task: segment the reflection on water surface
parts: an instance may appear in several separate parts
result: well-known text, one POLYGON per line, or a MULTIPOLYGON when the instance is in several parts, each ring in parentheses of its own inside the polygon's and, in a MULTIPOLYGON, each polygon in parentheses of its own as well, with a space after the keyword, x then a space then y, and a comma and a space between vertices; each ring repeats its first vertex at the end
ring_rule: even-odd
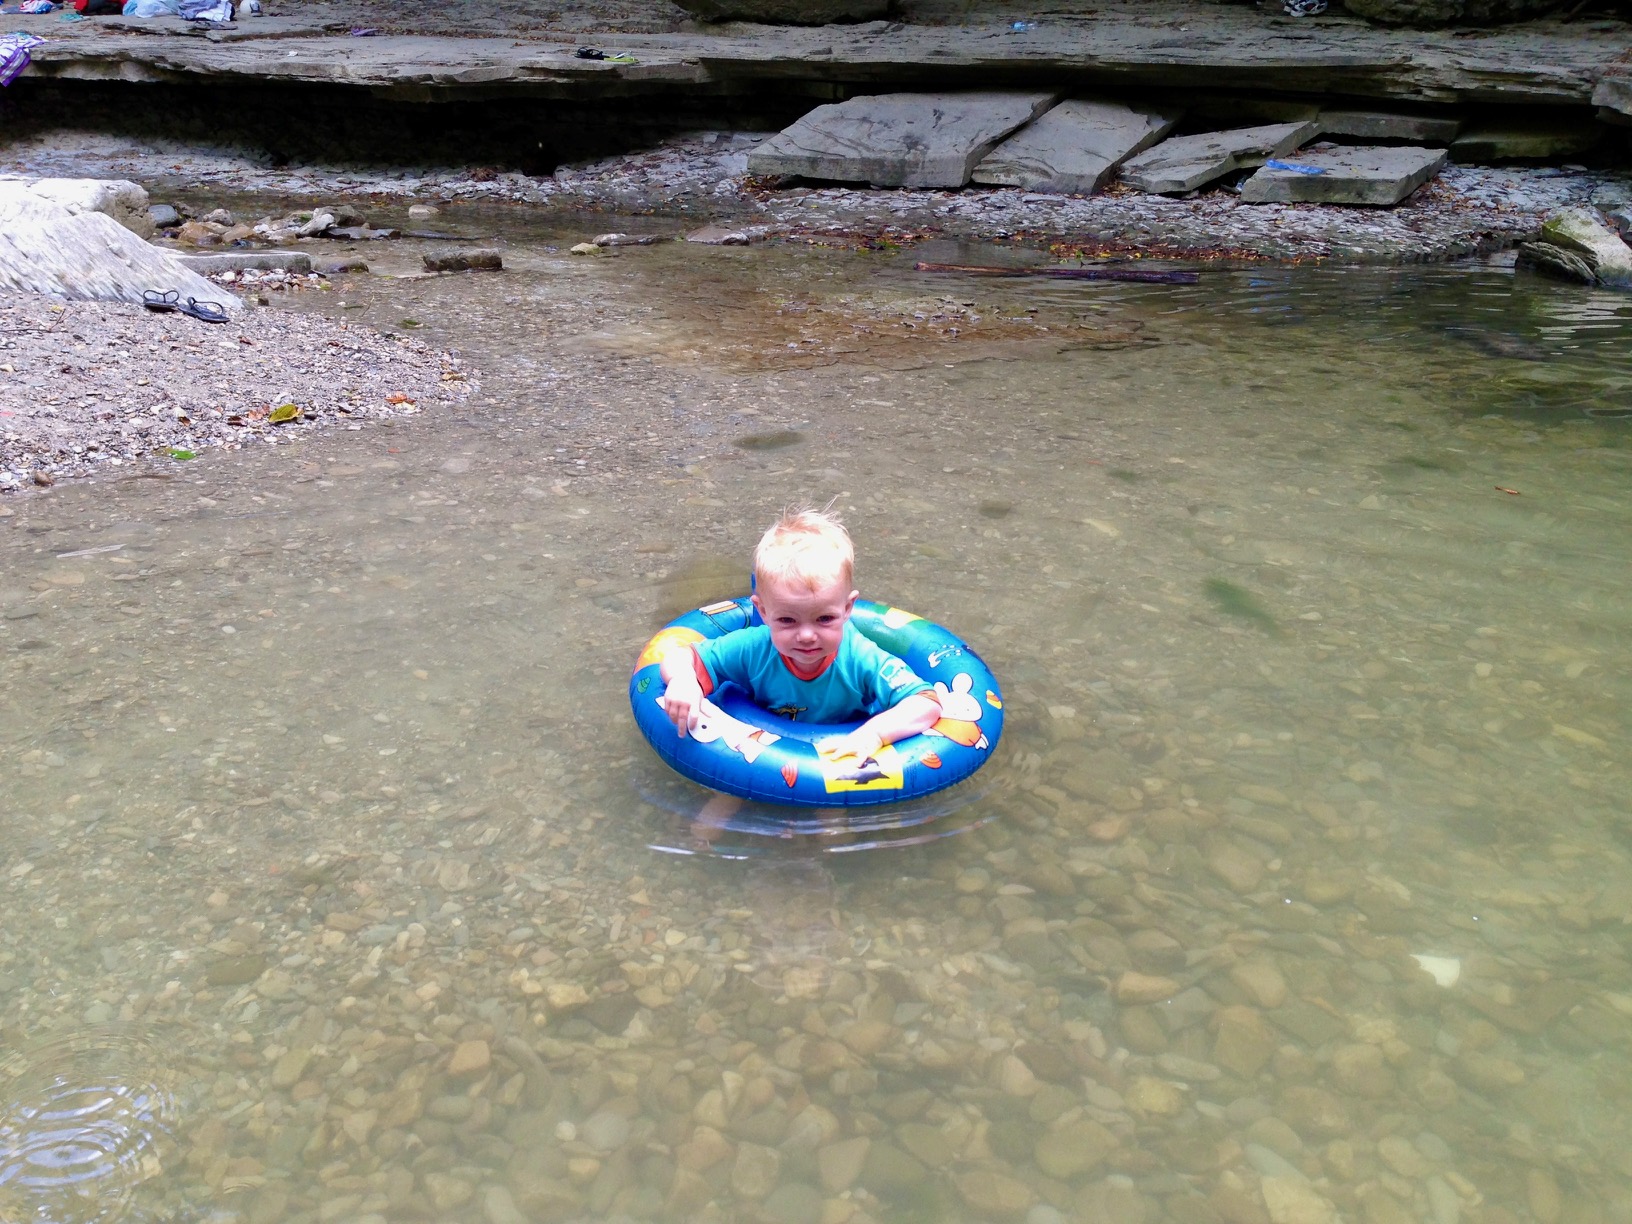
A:
MULTIPOLYGON (((504 277, 349 281, 325 297, 388 329, 405 316, 469 354, 489 398, 423 419, 16 502, 0 541, 9 582, 0 595, 0 745, 8 791, 0 1025, 65 1041, 101 1025, 144 1025, 189 1093, 149 1176, 129 1179, 132 1213, 229 1221, 688 1219, 751 1220, 1598 1221, 1632 1212, 1627 967, 1628 452, 1625 300, 1484 271, 1209 271, 1198 286, 926 281, 898 255, 652 246, 593 261, 551 253, 544 232, 516 241, 504 277), (976 644, 1004 681, 1010 721, 983 790, 885 852, 820 854, 837 839, 739 830, 720 854, 659 854, 697 792, 665 775, 629 724, 623 685, 638 646, 680 606, 739 591, 747 551, 777 506, 838 496, 859 541, 861 591, 932 616, 976 644), (944 334, 974 316, 1003 323, 990 337, 944 334)), ((49 1126, 9 1101, 6 1126, 49 1126)))

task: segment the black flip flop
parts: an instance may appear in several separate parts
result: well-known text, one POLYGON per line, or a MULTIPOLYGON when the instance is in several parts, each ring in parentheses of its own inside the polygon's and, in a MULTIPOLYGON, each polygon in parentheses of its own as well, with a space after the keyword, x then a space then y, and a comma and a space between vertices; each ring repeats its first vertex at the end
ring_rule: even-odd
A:
POLYGON ((190 297, 185 305, 175 307, 182 313, 208 323, 225 323, 229 321, 229 316, 218 302, 202 302, 190 297))
POLYGON ((156 312, 171 312, 180 309, 179 302, 179 293, 175 291, 164 291, 148 290, 143 292, 143 305, 149 310, 156 312))

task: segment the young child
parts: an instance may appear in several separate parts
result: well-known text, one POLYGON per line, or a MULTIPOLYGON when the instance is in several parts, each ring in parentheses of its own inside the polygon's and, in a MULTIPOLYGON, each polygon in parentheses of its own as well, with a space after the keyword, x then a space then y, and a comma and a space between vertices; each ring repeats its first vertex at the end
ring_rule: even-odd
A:
POLYGON ((671 652, 661 662, 666 712, 682 737, 697 726, 702 699, 729 681, 744 689, 753 701, 777 714, 803 722, 830 723, 865 717, 863 725, 829 745, 839 756, 852 755, 865 760, 886 745, 929 729, 942 713, 933 689, 900 658, 884 650, 848 623, 859 592, 851 588, 855 552, 847 531, 831 511, 786 510, 761 539, 754 554, 755 593, 752 601, 764 623, 671 652))

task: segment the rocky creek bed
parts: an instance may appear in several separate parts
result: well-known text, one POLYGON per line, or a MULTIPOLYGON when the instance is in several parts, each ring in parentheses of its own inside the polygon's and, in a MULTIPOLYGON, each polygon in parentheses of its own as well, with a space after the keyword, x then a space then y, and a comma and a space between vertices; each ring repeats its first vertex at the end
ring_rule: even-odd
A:
MULTIPOLYGON (((1626 453, 1571 432, 1439 412, 1470 380, 1445 347, 1368 345, 1343 314, 1274 343, 1240 313, 1214 317, 1203 346, 1165 313, 1163 348, 1096 351, 1054 399, 1025 362, 720 372, 568 345, 648 325, 652 297, 696 298, 688 284, 588 295, 565 255, 528 314, 493 303, 485 343, 515 357, 501 412, 334 436, 322 455, 266 447, 117 490, 74 485, 19 505, 0 542, 15 583, 0 591, 5 761, 16 811, 0 917, 32 938, 0 947, 0 1026, 42 1071, 61 1071, 64 1039, 112 1024, 133 1044, 116 1070, 174 1095, 137 1201, 153 1218, 211 1216, 225 1224, 544 1224, 595 1220, 1140 1224, 1497 1224, 1628 1219, 1627 879, 1622 754, 1613 751, 1628 667, 1616 600, 1626 453), (702 531, 727 554, 804 475, 840 492, 892 587, 996 649, 1012 711, 988 826, 921 851, 738 863, 651 854, 627 778, 644 760, 622 704, 627 662, 702 531), (1216 610, 1201 581, 1221 573, 1260 592, 1274 629, 1216 610), (799 427, 778 449, 731 441, 799 427), (567 445, 596 437, 580 476, 567 445)), ((446 278, 390 288, 452 295, 482 282, 446 278)))
MULTIPOLYGON (((1199 263, 1264 260, 1343 264, 1436 262, 1499 253, 1537 232, 1546 214, 1577 203, 1613 210, 1632 198, 1632 173, 1583 167, 1454 167, 1391 210, 1242 202, 1226 187, 1175 199, 1117 189, 1091 197, 1050 196, 1007 189, 889 191, 767 183, 746 176, 746 153, 765 133, 697 131, 637 152, 566 166, 548 177, 474 169, 324 165, 276 169, 245 150, 212 150, 156 139, 140 143, 55 130, 7 145, 0 166, 14 174, 130 178, 148 185, 155 201, 188 201, 201 216, 220 199, 250 193, 289 201, 345 200, 375 224, 403 224, 410 204, 432 204, 440 215, 411 225, 483 229, 496 246, 526 242, 539 217, 580 218, 580 238, 591 239, 617 214, 619 226, 658 238, 746 244, 779 240, 910 245, 930 237, 1010 243, 1092 260, 1199 263), (505 234, 505 216, 516 218, 516 234, 505 234)), ((7 304, 8 404, 0 488, 14 490, 148 454, 306 431, 459 394, 456 358, 428 353, 411 342, 281 311, 275 293, 247 324, 215 329, 187 318, 145 315, 140 309, 77 303, 62 311, 16 299, 7 304), (268 426, 265 413, 290 401, 303 410, 298 423, 268 426)), ((285 248, 334 258, 384 259, 392 241, 346 242, 315 238, 285 248)), ((278 277, 276 286, 309 293, 321 277, 278 277)), ((185 250, 257 249, 242 243, 185 250)))

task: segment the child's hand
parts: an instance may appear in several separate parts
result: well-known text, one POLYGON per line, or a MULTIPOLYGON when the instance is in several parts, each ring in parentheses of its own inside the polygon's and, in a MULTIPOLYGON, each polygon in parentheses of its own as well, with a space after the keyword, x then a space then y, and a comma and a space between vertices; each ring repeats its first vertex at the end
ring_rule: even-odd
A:
POLYGON ((884 740, 874 731, 864 725, 851 732, 825 741, 822 746, 835 757, 853 756, 861 760, 865 760, 876 755, 884 745, 884 740))
POLYGON ((677 672, 667 686, 662 701, 666 713, 675 726, 680 737, 684 738, 688 732, 696 729, 700 721, 703 696, 700 684, 694 675, 687 672, 677 672))

